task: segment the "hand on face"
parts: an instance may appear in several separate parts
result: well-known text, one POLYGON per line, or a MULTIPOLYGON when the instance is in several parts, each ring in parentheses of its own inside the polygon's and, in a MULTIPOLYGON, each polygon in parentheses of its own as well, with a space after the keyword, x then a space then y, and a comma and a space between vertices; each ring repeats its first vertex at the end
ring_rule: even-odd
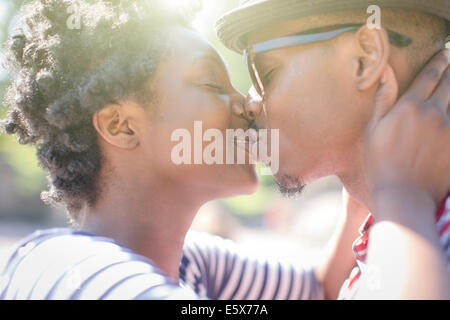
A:
POLYGON ((409 90, 395 103, 398 94, 397 83, 392 70, 388 65, 377 95, 373 117, 368 127, 366 138, 366 162, 369 185, 372 197, 378 192, 397 187, 422 191, 433 197, 437 204, 443 199, 450 189, 450 70, 449 66, 450 56, 449 50, 444 49, 428 64, 417 78, 409 90))

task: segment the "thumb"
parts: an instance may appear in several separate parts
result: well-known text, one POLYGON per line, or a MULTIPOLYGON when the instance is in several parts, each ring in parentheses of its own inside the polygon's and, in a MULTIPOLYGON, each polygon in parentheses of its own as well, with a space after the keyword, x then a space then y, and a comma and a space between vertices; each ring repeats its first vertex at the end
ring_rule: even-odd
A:
POLYGON ((375 97, 374 110, 372 121, 377 124, 392 108, 395 104, 397 100, 398 96, 398 85, 397 80, 391 66, 387 64, 384 72, 381 79, 381 82, 375 97))

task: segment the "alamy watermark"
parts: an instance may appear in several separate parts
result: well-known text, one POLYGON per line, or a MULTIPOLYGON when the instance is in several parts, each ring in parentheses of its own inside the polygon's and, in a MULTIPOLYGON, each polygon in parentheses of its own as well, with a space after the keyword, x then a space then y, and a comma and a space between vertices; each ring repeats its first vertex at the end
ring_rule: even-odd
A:
POLYGON ((370 5, 367 9, 367 14, 371 14, 367 20, 367 25, 369 29, 375 29, 380 30, 381 28, 381 8, 377 5, 370 5))
POLYGON ((276 174, 279 169, 279 129, 270 129, 270 137, 267 129, 262 129, 256 130, 251 128, 245 131, 242 129, 225 129, 225 137, 221 130, 213 128, 208 129, 203 133, 203 125, 202 121, 194 121, 194 137, 189 130, 182 128, 177 129, 172 132, 171 139, 172 142, 179 142, 172 148, 171 157, 171 161, 177 165, 196 165, 205 164, 210 165, 255 164, 259 162, 265 163, 270 168, 260 168, 260 175, 267 175, 276 174), (270 150, 267 142, 270 141, 270 150), (205 147, 203 143, 208 143, 205 147))
POLYGON ((66 22, 67 28, 70 30, 80 30, 81 28, 81 14, 80 14, 78 5, 74 4, 72 4, 67 8, 67 12, 69 16, 66 22))

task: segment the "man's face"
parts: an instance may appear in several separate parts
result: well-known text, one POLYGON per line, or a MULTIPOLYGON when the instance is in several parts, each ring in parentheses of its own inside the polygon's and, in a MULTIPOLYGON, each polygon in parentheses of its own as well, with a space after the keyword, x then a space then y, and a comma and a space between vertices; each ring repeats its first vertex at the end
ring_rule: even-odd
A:
MULTIPOLYGON (((265 112, 259 113, 256 123, 260 127, 280 130, 280 170, 275 176, 277 182, 289 190, 294 191, 303 185, 321 177, 332 175, 340 175, 348 165, 362 141, 363 133, 370 116, 370 111, 364 107, 364 95, 356 88, 354 79, 358 62, 352 59, 351 35, 344 34, 333 40, 321 43, 310 44, 274 50, 256 55, 255 63, 264 85, 265 95, 265 112)), ((256 34, 253 39, 269 39, 270 35, 256 34)), ((272 39, 277 32, 275 27, 272 39)))

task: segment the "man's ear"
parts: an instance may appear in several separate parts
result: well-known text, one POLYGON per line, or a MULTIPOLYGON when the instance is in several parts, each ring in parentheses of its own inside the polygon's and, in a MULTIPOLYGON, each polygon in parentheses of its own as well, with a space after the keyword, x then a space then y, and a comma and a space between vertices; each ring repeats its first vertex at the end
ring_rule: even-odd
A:
POLYGON ((126 113, 127 107, 115 104, 111 104, 104 107, 93 115, 93 124, 98 134, 108 143, 122 149, 135 149, 139 144, 139 138, 135 130, 133 130, 133 125, 131 122, 131 117, 126 113))
POLYGON ((388 34, 384 28, 378 29, 374 28, 372 29, 365 25, 358 30, 355 38, 356 44, 355 44, 358 51, 357 55, 355 58, 355 76, 357 83, 358 90, 366 90, 376 84, 381 79, 387 65, 390 53, 390 47, 388 34))

